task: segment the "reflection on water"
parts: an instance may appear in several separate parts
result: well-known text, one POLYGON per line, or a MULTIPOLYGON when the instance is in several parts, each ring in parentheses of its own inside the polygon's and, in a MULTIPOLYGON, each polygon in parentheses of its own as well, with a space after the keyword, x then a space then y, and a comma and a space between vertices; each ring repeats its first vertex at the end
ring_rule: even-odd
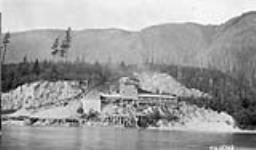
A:
POLYGON ((186 132, 176 131, 167 131, 145 130, 130 129, 110 128, 87 127, 85 128, 51 128, 45 127, 41 128, 21 127, 5 127, 3 130, 3 136, 1 140, 1 149, 8 150, 48 150, 52 149, 71 150, 159 150, 198 150, 207 150, 209 146, 216 146, 224 144, 229 145, 233 145, 237 148, 245 150, 246 149, 256 149, 256 134, 222 134, 186 132))

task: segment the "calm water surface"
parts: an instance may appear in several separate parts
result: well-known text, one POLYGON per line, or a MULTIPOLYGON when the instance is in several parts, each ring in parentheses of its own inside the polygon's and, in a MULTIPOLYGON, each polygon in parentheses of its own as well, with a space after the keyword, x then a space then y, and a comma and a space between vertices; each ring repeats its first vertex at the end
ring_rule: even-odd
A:
POLYGON ((94 127, 78 128, 74 128, 34 127, 3 127, 3 134, 1 138, 0 147, 1 150, 50 150, 54 149, 61 150, 208 150, 209 145, 216 146, 224 144, 232 144, 239 150, 256 150, 256 134, 231 134, 187 132, 177 131, 168 131, 146 130, 129 129, 94 127))

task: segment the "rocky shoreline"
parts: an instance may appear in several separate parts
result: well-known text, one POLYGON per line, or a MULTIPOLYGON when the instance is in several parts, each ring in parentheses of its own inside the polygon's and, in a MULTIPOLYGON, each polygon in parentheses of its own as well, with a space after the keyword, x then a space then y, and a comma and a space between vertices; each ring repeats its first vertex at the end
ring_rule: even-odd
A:
MULTIPOLYGON (((121 125, 107 124, 109 123, 99 122, 93 122, 89 121, 81 123, 57 123, 53 121, 46 121, 38 122, 32 125, 30 124, 26 121, 20 120, 22 121, 14 120, 9 120, 7 121, 3 121, 3 127, 8 126, 8 127, 13 126, 13 127, 17 126, 21 127, 25 126, 36 127, 56 127, 60 128, 65 127, 77 127, 81 128, 88 127, 106 127, 117 128, 130 129, 121 125)), ((142 129, 150 130, 169 131, 175 131, 194 132, 198 132, 217 133, 238 133, 255 134, 256 132, 256 131, 252 130, 242 130, 238 128, 226 128, 221 130, 218 128, 212 126, 211 128, 209 125, 207 129, 205 129, 185 126, 178 126, 168 127, 164 126, 166 127, 151 127, 145 128, 135 127, 131 129, 142 129)))
POLYGON ((237 127, 232 117, 224 113, 219 113, 192 105, 189 105, 184 102, 180 102, 179 111, 171 112, 174 118, 170 118, 170 116, 165 116, 165 113, 163 113, 163 108, 156 108, 150 111, 154 112, 149 113, 147 120, 138 121, 134 124, 130 125, 127 125, 118 121, 109 121, 105 115, 100 114, 96 112, 93 112, 84 116, 86 114, 81 114, 80 116, 63 118, 46 118, 45 114, 41 116, 30 114, 27 112, 22 112, 22 114, 27 114, 27 116, 22 116, 8 115, 3 118, 3 125, 23 126, 42 127, 52 126, 57 127, 85 127, 90 126, 111 127, 134 128, 150 129, 159 130, 170 130, 187 131, 210 132, 226 132, 230 133, 239 132, 244 132, 237 127), (154 118, 157 116, 152 116, 152 113, 159 114, 158 119, 154 118))

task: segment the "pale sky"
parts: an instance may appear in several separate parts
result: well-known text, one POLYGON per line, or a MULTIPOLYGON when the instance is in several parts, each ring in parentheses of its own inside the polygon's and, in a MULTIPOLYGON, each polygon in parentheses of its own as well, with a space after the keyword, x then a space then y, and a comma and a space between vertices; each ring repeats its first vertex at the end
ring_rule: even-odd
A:
POLYGON ((15 31, 21 31, 33 29, 56 28, 66 29, 69 26, 77 30, 89 28, 119 28, 131 30, 138 30, 151 25, 174 22, 194 22, 204 24, 219 24, 226 21, 232 17, 240 15, 244 12, 256 10, 256 0, 0 0, 0 11, 2 12, 3 22, 3 30, 12 32, 15 31))

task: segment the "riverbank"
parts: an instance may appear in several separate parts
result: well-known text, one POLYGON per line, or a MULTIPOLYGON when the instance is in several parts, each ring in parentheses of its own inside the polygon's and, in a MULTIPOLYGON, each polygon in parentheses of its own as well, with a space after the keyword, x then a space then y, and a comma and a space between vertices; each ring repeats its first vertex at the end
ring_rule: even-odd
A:
POLYGON ((11 120, 13 121, 4 121, 2 125, 3 125, 3 128, 8 127, 36 127, 41 127, 45 128, 45 127, 64 128, 68 128, 72 127, 79 128, 86 128, 90 127, 95 128, 99 127, 107 129, 110 128, 116 128, 129 129, 133 129, 142 130, 140 129, 147 130, 166 131, 178 131, 189 132, 208 133, 217 133, 215 134, 221 133, 240 134, 256 134, 256 130, 243 130, 238 128, 234 129, 227 128, 220 130, 219 126, 218 128, 212 126, 207 128, 196 128, 195 126, 191 127, 186 126, 166 127, 158 127, 138 128, 127 128, 121 125, 111 125, 106 123, 98 122, 86 122, 82 124, 73 125, 65 123, 63 124, 50 124, 52 123, 46 124, 38 124, 40 123, 33 125, 27 125, 25 121, 15 121, 11 120))

